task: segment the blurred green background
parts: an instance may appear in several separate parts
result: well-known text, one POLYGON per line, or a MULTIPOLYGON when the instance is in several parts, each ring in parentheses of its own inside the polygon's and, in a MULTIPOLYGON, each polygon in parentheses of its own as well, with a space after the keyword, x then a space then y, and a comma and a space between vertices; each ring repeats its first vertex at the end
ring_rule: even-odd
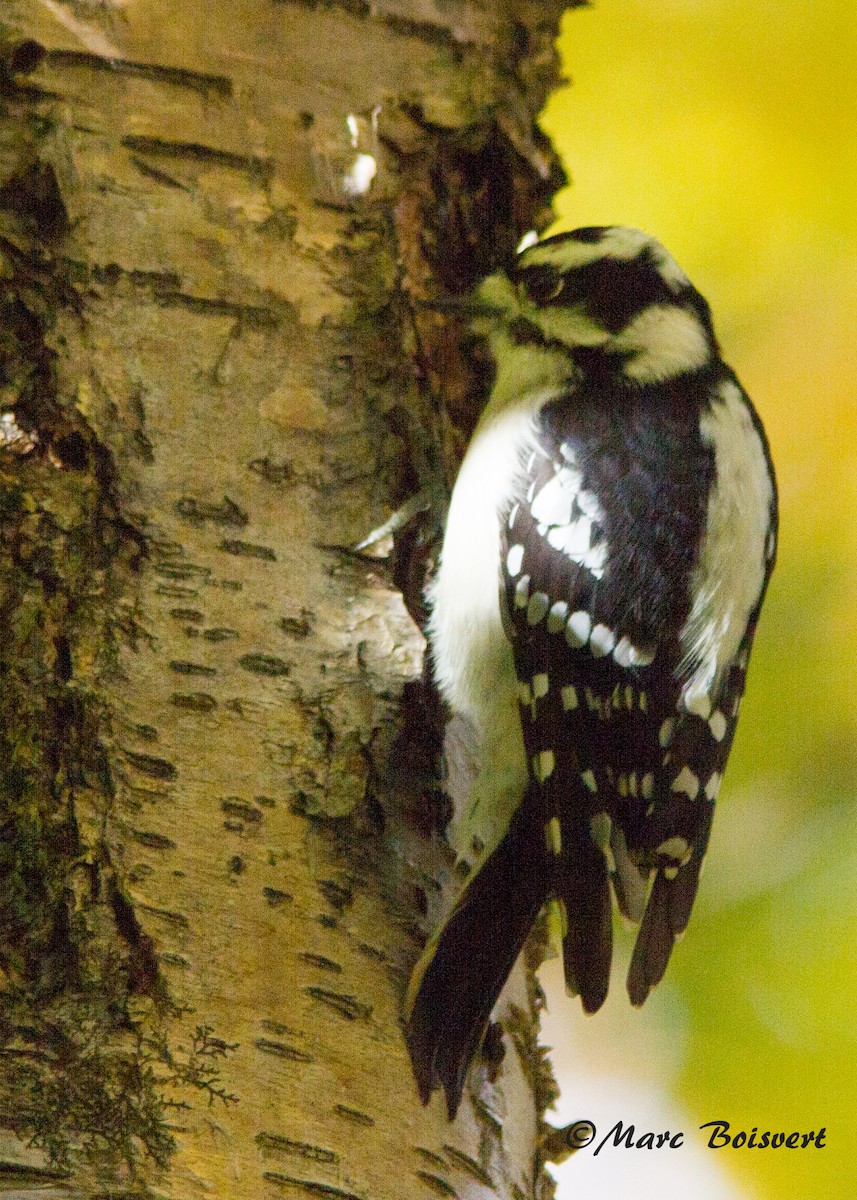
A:
MULTIPOLYGON (((546 968, 551 1014, 547 1027, 564 1087, 564 1118, 581 1117, 606 1080, 604 1119, 635 1121, 633 1080, 704 1148, 700 1122, 724 1118, 736 1129, 829 1130, 825 1150, 703 1150, 699 1189, 660 1192, 661 1196, 850 1197, 857 1155, 857 906, 857 806, 853 803, 857 776, 857 388, 854 349, 857 326, 857 7, 852 0, 597 0, 592 8, 567 13, 559 45, 573 85, 554 94, 542 118, 574 181, 557 199, 557 230, 591 224, 635 224, 662 239, 710 302, 725 356, 750 392, 768 430, 780 486, 781 530, 779 561, 760 626, 736 743, 723 789, 703 884, 687 937, 675 953, 666 981, 641 1014, 628 1011, 618 970, 604 1018, 584 1019, 560 993, 554 969, 546 968)), ((647 1195, 646 1173, 662 1171, 666 1154, 612 1150, 586 1166, 601 1199, 610 1196, 611 1163, 633 1158, 638 1198, 647 1195)), ((584 1194, 583 1151, 562 1170, 560 1195, 584 1194)))

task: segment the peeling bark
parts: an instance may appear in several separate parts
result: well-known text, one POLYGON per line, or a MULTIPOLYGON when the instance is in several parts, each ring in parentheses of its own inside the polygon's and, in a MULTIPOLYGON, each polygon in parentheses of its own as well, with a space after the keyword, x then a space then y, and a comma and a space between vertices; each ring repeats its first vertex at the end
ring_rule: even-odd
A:
POLYGON ((18 1195, 218 1197, 547 1197, 537 1146, 554 1084, 536 1041, 538 945, 512 977, 453 1126, 438 1101, 419 1107, 401 1032, 400 999, 425 934, 457 882, 442 832, 447 804, 438 775, 443 716, 423 673, 421 592, 437 541, 438 505, 479 409, 487 371, 478 348, 436 302, 464 293, 533 227, 543 226, 560 171, 533 123, 556 72, 553 44, 560 3, 318 0, 10 2, 0 18, 0 408, 0 491, 2 610, 0 729, 0 1187, 14 1179, 18 1195), (409 522, 362 550, 353 549, 403 504, 424 493, 409 522))

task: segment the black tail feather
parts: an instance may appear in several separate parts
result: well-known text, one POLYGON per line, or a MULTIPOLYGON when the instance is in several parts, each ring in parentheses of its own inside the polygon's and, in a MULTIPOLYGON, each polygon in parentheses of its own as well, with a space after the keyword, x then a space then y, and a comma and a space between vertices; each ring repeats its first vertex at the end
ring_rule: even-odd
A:
POLYGON ((631 1003, 638 1007, 644 1003, 650 991, 664 976, 675 943, 686 928, 698 885, 702 854, 682 867, 673 879, 666 878, 661 869, 657 872, 643 920, 636 940, 628 975, 627 987, 631 1003))
POLYGON ((563 907, 563 958, 566 986, 570 993, 580 995, 584 1010, 591 1013, 599 1009, 607 996, 612 952, 612 900, 605 860, 602 852, 589 835, 588 830, 576 829, 568 821, 563 832, 563 849, 556 876, 556 888, 563 907))
POLYGON ((688 862, 678 870, 673 878, 668 878, 660 868, 657 872, 640 929, 636 941, 627 979, 627 989, 632 1004, 639 1007, 643 1004, 652 988, 663 978, 675 943, 686 929, 697 891, 701 869, 709 838, 714 809, 712 802, 701 815, 700 824, 693 837, 693 852, 688 862))
POLYGON ((436 1086, 443 1086, 450 1120, 454 1118, 460 1102, 468 1065, 482 1038, 498 996, 549 893, 553 881, 545 849, 543 827, 532 819, 532 806, 523 803, 516 812, 503 839, 472 876, 446 922, 428 944, 412 978, 407 1001, 407 1039, 420 1096, 425 1104, 436 1086))

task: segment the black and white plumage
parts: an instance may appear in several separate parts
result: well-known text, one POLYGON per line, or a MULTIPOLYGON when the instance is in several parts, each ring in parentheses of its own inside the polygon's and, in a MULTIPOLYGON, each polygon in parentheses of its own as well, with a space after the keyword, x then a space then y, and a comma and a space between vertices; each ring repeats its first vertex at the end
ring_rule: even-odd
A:
POLYGON ((765 436, 752 404, 720 356, 707 305, 662 245, 636 230, 607 226, 558 235, 523 251, 509 270, 486 279, 479 294, 481 323, 496 364, 495 382, 454 487, 437 579, 432 583, 430 637, 436 680, 452 708, 470 721, 476 733, 481 764, 466 809, 455 817, 451 833, 462 856, 484 847, 464 891, 417 964, 407 999, 408 1041, 423 1101, 442 1085, 451 1118, 460 1103, 465 1074, 506 978, 543 904, 554 899, 562 919, 565 983, 591 1013, 607 994, 612 948, 612 893, 624 915, 640 924, 627 982, 631 1001, 638 1006, 664 974, 673 946, 689 921, 720 783, 733 737, 756 622, 775 557, 777 518, 775 481, 765 436))

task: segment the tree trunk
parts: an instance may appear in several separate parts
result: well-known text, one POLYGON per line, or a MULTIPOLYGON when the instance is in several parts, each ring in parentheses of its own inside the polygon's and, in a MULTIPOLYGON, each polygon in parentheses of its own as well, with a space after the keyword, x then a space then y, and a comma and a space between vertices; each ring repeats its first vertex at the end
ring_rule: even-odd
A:
POLYGON ((478 350, 435 302, 464 292, 533 226, 542 227, 560 173, 533 122, 557 71, 552 43, 563 4, 448 0, 7 0, 0 18, 0 255, 4 284, 0 317, 0 498, 3 624, 0 771, 0 1187, 21 1196, 422 1198, 549 1195, 537 1144, 553 1084, 536 1043, 538 993, 531 972, 517 968, 454 1125, 439 1100, 419 1106, 401 1030, 401 996, 424 937, 458 882, 442 834, 447 805, 437 775, 443 715, 424 680, 420 598, 449 481, 485 390, 478 350), (409 500, 412 519, 358 552, 352 548, 409 500))

